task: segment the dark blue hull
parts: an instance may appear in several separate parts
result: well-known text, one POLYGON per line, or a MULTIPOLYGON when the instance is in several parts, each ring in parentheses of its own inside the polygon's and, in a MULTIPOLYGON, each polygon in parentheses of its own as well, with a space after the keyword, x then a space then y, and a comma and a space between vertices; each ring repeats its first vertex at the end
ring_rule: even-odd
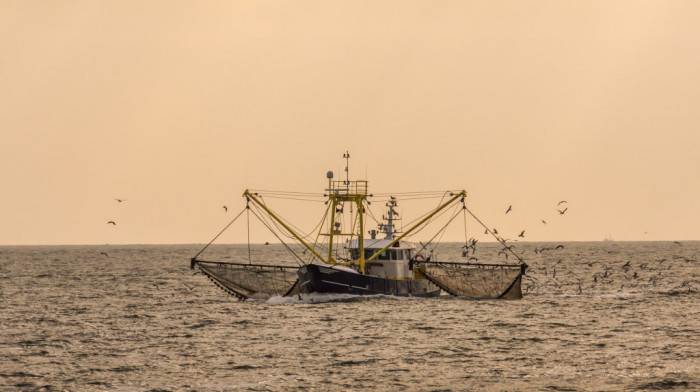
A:
POLYGON ((310 264, 299 268, 298 273, 301 293, 328 293, 362 295, 389 295, 423 297, 434 297, 440 295, 441 289, 425 279, 404 280, 390 279, 354 273, 315 264, 310 264))

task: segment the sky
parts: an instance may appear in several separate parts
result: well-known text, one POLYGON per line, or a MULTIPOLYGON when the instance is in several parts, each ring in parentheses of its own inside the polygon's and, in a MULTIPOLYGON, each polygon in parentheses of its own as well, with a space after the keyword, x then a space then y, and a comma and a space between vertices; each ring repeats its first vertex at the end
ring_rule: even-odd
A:
MULTIPOLYGON (((667 0, 591 1, 381 1, 83 1, 57 2, 7 0, 0 5, 0 245, 75 244, 153 244, 206 243, 244 207, 243 191, 249 188, 323 193, 328 169, 343 174, 345 151, 351 151, 350 177, 369 180, 370 193, 467 189, 469 208, 489 225, 515 235, 524 229, 527 241, 600 241, 607 237, 623 241, 700 240, 700 71, 700 2, 667 0), (555 211, 560 200, 567 200, 564 216, 555 211)), ((282 216, 293 218, 300 228, 313 228, 323 211, 324 205, 270 203, 282 216)), ((244 221, 223 241, 242 244, 248 240, 244 221)), ((275 239, 256 227, 250 240, 257 243, 275 239)), ((461 240, 465 234, 451 230, 443 240, 461 240)), ((425 211, 405 211, 403 215, 417 215, 425 211)))

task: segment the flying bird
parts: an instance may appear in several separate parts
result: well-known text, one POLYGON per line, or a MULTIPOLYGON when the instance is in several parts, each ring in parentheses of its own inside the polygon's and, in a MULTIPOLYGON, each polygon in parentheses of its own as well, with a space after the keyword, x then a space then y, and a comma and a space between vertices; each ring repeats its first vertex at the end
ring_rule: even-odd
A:
POLYGON ((561 210, 557 209, 557 210, 562 216, 568 209, 568 207, 563 210, 561 210))
POLYGON ((108 254, 105 252, 100 252, 100 254, 105 256, 108 257, 108 254))
POLYGON ((544 224, 546 224, 548 223, 544 220, 542 220, 540 221, 544 224))
POLYGON ((116 226, 116 223, 113 221, 109 221, 106 223, 111 224, 116 226))
POLYGON ((558 245, 554 248, 557 249, 564 249, 564 246, 562 245, 558 245))
POLYGON ((563 203, 567 203, 567 201, 565 200, 563 200, 559 202, 558 205, 558 206, 562 204, 563 203))
POLYGON ((115 199, 116 201, 120 203, 126 201, 126 199, 115 199))
POLYGON ((512 209, 512 205, 509 205, 508 209, 506 210, 505 214, 509 213, 512 209))
POLYGON ((223 208, 225 211, 226 213, 228 210, 228 209, 226 205, 224 205, 223 208))
POLYGON ((523 230, 519 235, 519 237, 525 238, 524 237, 525 230, 523 230))

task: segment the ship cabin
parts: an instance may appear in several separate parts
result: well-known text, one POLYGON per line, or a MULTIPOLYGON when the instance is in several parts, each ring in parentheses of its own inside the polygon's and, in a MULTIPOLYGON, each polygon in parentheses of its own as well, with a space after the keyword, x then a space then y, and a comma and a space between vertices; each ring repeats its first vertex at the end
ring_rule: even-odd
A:
MULTIPOLYGON (((383 278, 396 279, 415 279, 410 260, 415 255, 415 246, 409 242, 399 241, 391 247, 380 254, 375 259, 365 264, 365 274, 383 278)), ((367 259, 374 255, 393 241, 389 239, 364 239, 364 258, 367 259)), ((350 244, 351 256, 354 261, 358 260, 360 256, 358 242, 355 238, 350 244)))

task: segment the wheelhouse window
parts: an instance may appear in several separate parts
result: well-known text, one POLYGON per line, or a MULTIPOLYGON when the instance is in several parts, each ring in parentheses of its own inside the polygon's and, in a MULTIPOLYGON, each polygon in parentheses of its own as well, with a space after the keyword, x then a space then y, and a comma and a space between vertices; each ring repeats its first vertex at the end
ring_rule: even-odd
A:
POLYGON ((382 252, 381 252, 377 258, 377 259, 382 260, 390 260, 390 258, 389 251, 384 250, 386 251, 382 252))
MULTIPOLYGON (((411 254, 409 249, 388 249, 381 253, 376 259, 381 260, 405 260, 409 259, 411 254)), ((364 254, 365 261, 366 260, 373 256, 377 251, 377 249, 365 249, 364 254)), ((359 250, 353 249, 351 252, 351 257, 355 260, 359 259, 359 250)))

